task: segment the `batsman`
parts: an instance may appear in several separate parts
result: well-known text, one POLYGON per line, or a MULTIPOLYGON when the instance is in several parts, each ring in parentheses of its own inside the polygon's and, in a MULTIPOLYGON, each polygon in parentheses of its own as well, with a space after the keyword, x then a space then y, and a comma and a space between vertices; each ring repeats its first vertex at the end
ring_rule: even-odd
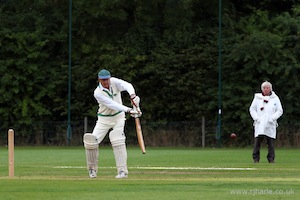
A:
POLYGON ((98 74, 98 85, 94 91, 94 96, 97 101, 99 106, 98 111, 98 119, 92 133, 84 133, 83 139, 86 155, 87 168, 89 173, 90 178, 97 178, 98 167, 99 145, 108 133, 109 139, 112 146, 116 164, 117 172, 116 178, 120 179, 123 178, 127 178, 128 174, 127 161, 126 137, 124 132, 125 120, 125 113, 129 113, 133 117, 140 117, 142 113, 139 108, 140 100, 139 96, 136 95, 135 90, 132 84, 119 78, 111 77, 111 73, 107 69, 102 69, 98 74), (122 91, 127 91, 130 97, 133 108, 123 105, 121 94, 122 91))

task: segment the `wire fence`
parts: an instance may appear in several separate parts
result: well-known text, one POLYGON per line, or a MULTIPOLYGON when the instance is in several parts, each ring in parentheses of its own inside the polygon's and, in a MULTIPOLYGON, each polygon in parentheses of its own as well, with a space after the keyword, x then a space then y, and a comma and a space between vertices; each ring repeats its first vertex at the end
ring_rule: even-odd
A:
MULTIPOLYGON (((195 121, 170 122, 166 123, 162 122, 146 122, 142 120, 142 127, 145 143, 146 146, 157 147, 163 146, 182 147, 217 147, 216 130, 216 123, 212 121, 203 122, 203 120, 195 121)), ((40 146, 46 145, 51 146, 65 146, 69 145, 74 146, 79 146, 83 145, 82 138, 85 132, 92 132, 96 121, 92 120, 88 121, 87 119, 80 121, 73 121, 71 124, 72 130, 70 144, 67 144, 67 121, 37 122, 32 127, 36 127, 30 131, 19 130, 15 130, 15 146, 21 146, 31 145, 40 146)), ((277 139, 275 143, 276 147, 300 147, 300 126, 281 125, 277 131, 277 139)), ((253 142, 252 126, 247 131, 236 133, 237 137, 233 139, 229 137, 230 133, 225 127, 221 139, 221 146, 226 147, 239 147, 252 146, 253 142)), ((127 145, 137 145, 137 141, 134 120, 127 120, 125 128, 126 140, 127 145)), ((7 145, 7 130, 1 130, 0 145, 3 146, 7 145)), ((111 145, 107 136, 101 144, 104 145, 111 145)), ((237 124, 225 124, 234 131, 237 124)))

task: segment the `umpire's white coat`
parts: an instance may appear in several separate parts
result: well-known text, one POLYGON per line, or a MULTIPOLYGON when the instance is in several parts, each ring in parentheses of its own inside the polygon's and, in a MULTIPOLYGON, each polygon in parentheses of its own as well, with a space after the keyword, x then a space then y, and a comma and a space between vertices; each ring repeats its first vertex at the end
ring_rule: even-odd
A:
POLYGON ((257 93, 255 94, 252 102, 249 109, 250 113, 251 116, 254 121, 253 126, 255 127, 255 131, 254 133, 255 137, 259 136, 260 135, 265 135, 271 138, 277 139, 276 138, 276 127, 278 126, 277 121, 277 120, 283 113, 283 111, 281 103, 279 98, 275 93, 273 90, 271 96, 263 96, 262 93, 257 93))

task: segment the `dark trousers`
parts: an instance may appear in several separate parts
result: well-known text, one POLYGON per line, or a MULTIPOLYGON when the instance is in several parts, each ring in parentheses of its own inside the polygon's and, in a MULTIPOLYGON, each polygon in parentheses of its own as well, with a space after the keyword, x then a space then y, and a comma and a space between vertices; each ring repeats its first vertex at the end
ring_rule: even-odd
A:
POLYGON ((259 136, 254 138, 254 143, 253 156, 253 160, 259 162, 260 158, 260 152, 261 142, 262 142, 264 138, 266 138, 268 147, 268 153, 267 158, 269 162, 274 162, 275 157, 274 142, 275 139, 271 138, 267 136, 259 136))

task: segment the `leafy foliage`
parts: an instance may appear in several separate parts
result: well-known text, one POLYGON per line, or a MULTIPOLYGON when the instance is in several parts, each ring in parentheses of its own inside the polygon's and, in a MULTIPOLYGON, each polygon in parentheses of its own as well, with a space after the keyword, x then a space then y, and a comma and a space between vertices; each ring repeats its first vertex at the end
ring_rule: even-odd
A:
MULTIPOLYGON (((114 76, 130 81, 135 85, 137 93, 142 98, 143 119, 148 122, 165 123, 175 121, 200 121, 203 115, 215 125, 218 108, 218 44, 219 29, 218 24, 218 1, 198 0, 185 1, 181 0, 107 0, 103 1, 85 0, 73 1, 72 26, 72 77, 71 106, 72 120, 82 120, 84 116, 95 117, 97 105, 92 93, 97 84, 96 79, 97 72, 103 68, 109 69, 114 76)), ((232 131, 239 132, 246 141, 250 141, 252 129, 252 121, 249 115, 248 108, 255 92, 259 92, 260 83, 266 79, 271 81, 284 106, 284 116, 281 122, 297 124, 299 104, 295 96, 299 92, 300 86, 298 81, 300 52, 299 32, 300 28, 300 7, 293 1, 289 0, 274 2, 269 0, 253 1, 223 0, 222 19, 222 84, 223 136, 232 131)), ((45 0, 34 1, 24 0, 22 5, 14 1, 2 0, 0 6, 1 27, 0 32, 0 71, 2 75, 0 90, 1 94, 0 101, 1 131, 13 126, 23 134, 33 134, 37 122, 46 123, 50 121, 65 121, 67 117, 68 71, 69 1, 45 0)))

